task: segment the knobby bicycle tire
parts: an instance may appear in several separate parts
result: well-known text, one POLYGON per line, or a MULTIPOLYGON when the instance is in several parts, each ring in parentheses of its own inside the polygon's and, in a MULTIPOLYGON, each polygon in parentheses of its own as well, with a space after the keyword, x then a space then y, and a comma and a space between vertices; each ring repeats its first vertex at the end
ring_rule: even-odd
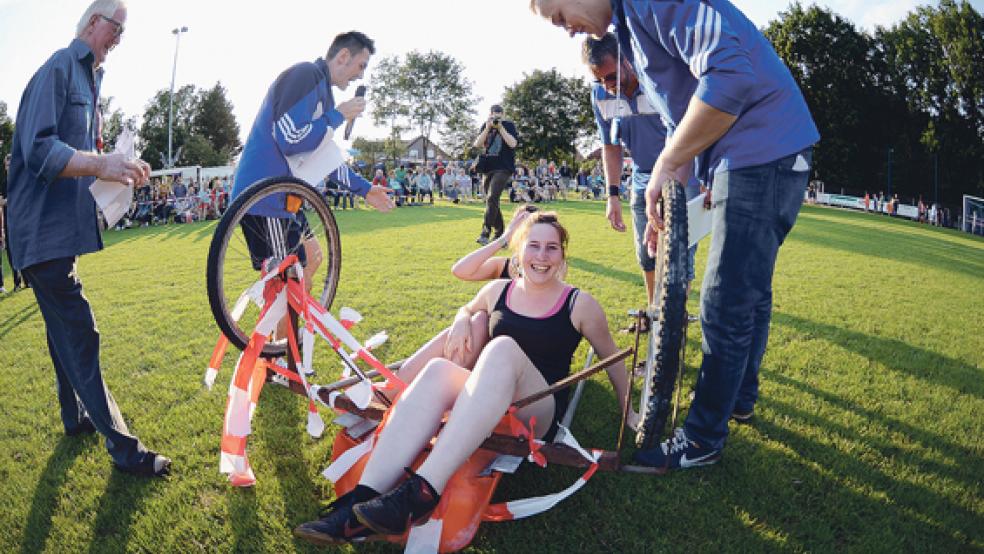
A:
POLYGON ((663 433, 672 407, 674 387, 682 359, 683 344, 686 320, 685 306, 686 302, 688 243, 687 210, 684 185, 673 180, 664 185, 662 195, 664 230, 660 231, 656 260, 654 305, 650 307, 651 327, 645 374, 640 402, 640 424, 637 431, 636 443, 639 448, 650 448, 658 442, 663 433))
MULTIPOLYGON (((209 250, 206 271, 206 281, 209 304, 217 325, 230 342, 241 350, 245 349, 253 329, 243 329, 233 317, 231 311, 236 300, 241 290, 226 290, 224 266, 232 238, 240 232, 240 224, 249 210, 259 202, 272 196, 287 193, 303 199, 309 224, 312 215, 318 218, 318 230, 311 233, 319 233, 323 228, 323 236, 310 236, 323 243, 322 262, 326 266, 318 272, 325 276, 314 285, 323 287, 317 297, 318 302, 326 308, 330 308, 338 285, 341 261, 341 248, 337 224, 330 208, 322 195, 314 188, 302 180, 291 177, 273 177, 258 181, 242 191, 230 205, 220 220, 212 239, 209 250)), ((285 340, 267 342, 263 349, 263 356, 276 357, 285 355, 287 347, 285 340)), ((253 282, 259 279, 260 273, 255 271, 253 282)))

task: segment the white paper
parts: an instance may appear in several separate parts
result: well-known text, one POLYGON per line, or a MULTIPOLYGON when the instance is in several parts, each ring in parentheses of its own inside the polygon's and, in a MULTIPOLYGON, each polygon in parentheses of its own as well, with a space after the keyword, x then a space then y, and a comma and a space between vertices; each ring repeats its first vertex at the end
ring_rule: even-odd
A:
POLYGON ((326 178, 330 173, 342 165, 344 160, 340 148, 333 142, 333 131, 329 129, 319 146, 315 150, 286 157, 292 176, 299 178, 312 185, 316 185, 326 178))
POLYGON ((688 228, 689 246, 692 247, 711 232, 713 209, 704 209, 705 194, 699 195, 687 202, 688 222, 688 228))
MULTIPOLYGON (((133 187, 117 182, 98 179, 90 187, 90 192, 106 219, 108 227, 112 227, 129 211, 133 197, 133 187)), ((115 151, 124 153, 127 159, 135 159, 135 133, 128 128, 124 128, 117 139, 115 151)))

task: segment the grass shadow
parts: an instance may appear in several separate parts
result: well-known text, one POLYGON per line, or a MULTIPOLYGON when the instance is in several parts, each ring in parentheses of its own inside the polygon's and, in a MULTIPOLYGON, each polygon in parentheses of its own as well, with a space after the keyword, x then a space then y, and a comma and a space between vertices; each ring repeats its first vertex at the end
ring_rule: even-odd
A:
POLYGON ((772 323, 790 327, 808 335, 818 336, 870 360, 880 363, 891 369, 905 373, 915 378, 950 388, 957 392, 971 395, 984 400, 984 381, 980 370, 956 359, 948 357, 932 351, 910 345, 900 340, 874 336, 832 325, 806 319, 783 312, 773 312, 772 323))
POLYGON ((130 535, 130 528, 137 513, 149 494, 165 483, 161 480, 144 477, 131 476, 114 469, 111 473, 106 489, 101 497, 92 528, 92 538, 88 550, 89 554, 98 554, 106 552, 126 552, 130 535))
POLYGON ((639 286, 643 286, 643 280, 641 274, 634 273, 618 269, 577 257, 568 257, 567 262, 573 268, 605 277, 612 278, 639 286))
POLYGON ((301 454, 300 446, 306 441, 312 440, 298 423, 306 422, 307 404, 304 398, 268 383, 254 418, 254 434, 263 441, 264 455, 274 467, 284 507, 284 532, 290 534, 294 526, 317 517, 319 506, 318 492, 320 488, 311 480, 309 464, 301 454))
POLYGON ((37 313, 39 308, 37 303, 32 303, 9 317, 0 324, 0 340, 23 322, 29 319, 37 313))
POLYGON ((62 436, 51 454, 35 488, 30 511, 27 517, 21 542, 20 552, 23 554, 43 551, 52 526, 52 518, 59 499, 62 495, 61 488, 65 481, 68 472, 75 460, 86 448, 86 441, 76 437, 62 436))
POLYGON ((228 506, 226 512, 229 525, 232 529, 234 539, 231 551, 236 553, 249 552, 258 552, 263 551, 263 544, 264 538, 263 531, 260 525, 255 487, 247 488, 234 488, 225 494, 228 506))
MULTIPOLYGON (((950 479, 968 490, 977 489, 979 476, 965 461, 975 460, 975 454, 969 449, 947 440, 943 437, 912 426, 904 422, 878 414, 833 394, 821 390, 795 379, 773 372, 767 372, 767 379, 791 387, 825 402, 841 410, 857 415, 879 427, 877 438, 869 437, 865 438, 865 446, 877 453, 880 458, 887 460, 902 459, 916 468, 920 474, 937 476, 942 479, 950 479), (902 433, 908 440, 918 442, 918 448, 905 449, 894 443, 890 438, 893 433, 902 433), (952 466, 942 464, 928 457, 935 451, 955 462, 952 466)), ((822 421, 817 417, 779 399, 769 398, 769 404, 782 412, 789 413, 818 426, 822 423, 827 432, 836 433, 844 437, 856 436, 856 431, 842 424, 831 421, 822 421)), ((926 491, 923 495, 932 497, 936 491, 926 491)))
MULTIPOLYGON (((735 489, 731 500, 765 522, 773 517, 777 503, 799 505, 801 516, 788 523, 806 535, 796 537, 805 544, 826 544, 841 549, 896 551, 924 551, 928 549, 946 552, 965 551, 980 539, 980 518, 928 486, 894 477, 888 473, 882 460, 862 459, 855 450, 859 443, 843 444, 856 433, 833 437, 848 430, 828 419, 811 414, 791 404, 769 399, 777 418, 758 417, 753 425, 758 433, 785 446, 788 450, 779 469, 772 464, 745 463, 740 469, 755 474, 745 477, 755 488, 746 495, 735 489), (798 424, 814 428, 817 436, 825 437, 823 442, 794 429, 798 424), (868 526, 874 523, 889 526, 880 534, 871 532, 868 526), (816 521, 814 525, 802 525, 808 518, 816 521), (802 478, 787 481, 792 474, 802 478), (782 495, 783 490, 790 491, 791 497, 782 495)), ((766 456, 775 457, 777 453, 764 452, 766 456)))
POLYGON ((907 224, 901 228, 880 228, 853 222, 848 218, 841 218, 835 223, 805 214, 790 236, 791 240, 804 242, 823 248, 832 248, 856 254, 923 266, 935 271, 944 268, 962 273, 973 278, 979 278, 984 272, 984 256, 981 251, 970 246, 941 241, 928 236, 917 235, 907 231, 924 229, 909 229, 907 224))

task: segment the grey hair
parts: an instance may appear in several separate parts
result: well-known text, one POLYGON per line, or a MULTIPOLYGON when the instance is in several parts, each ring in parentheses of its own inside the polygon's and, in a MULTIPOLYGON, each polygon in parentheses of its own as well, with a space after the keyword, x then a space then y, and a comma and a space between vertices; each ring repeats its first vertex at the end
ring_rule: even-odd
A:
POLYGON ((77 25, 76 37, 80 37, 94 15, 99 15, 107 17, 112 17, 118 9, 126 7, 124 0, 94 0, 83 14, 77 25))

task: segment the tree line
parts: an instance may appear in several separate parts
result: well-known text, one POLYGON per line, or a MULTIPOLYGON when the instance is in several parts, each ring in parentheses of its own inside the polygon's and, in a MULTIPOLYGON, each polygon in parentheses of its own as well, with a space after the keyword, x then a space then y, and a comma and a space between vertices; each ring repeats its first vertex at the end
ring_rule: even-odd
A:
POLYGON ((922 196, 928 203, 938 199, 946 205, 959 206, 963 193, 984 196, 984 20, 967 1, 941 0, 938 7, 919 7, 890 28, 879 27, 870 33, 858 30, 852 23, 827 9, 795 3, 767 26, 765 33, 796 78, 820 130, 821 139, 814 154, 816 177, 825 182, 828 192, 875 193, 880 191, 897 193, 904 202, 922 196))
MULTIPOLYGON (((905 202, 918 197, 958 207, 963 193, 984 196, 984 18, 965 0, 941 0, 937 7, 919 7, 893 26, 866 32, 828 9, 794 3, 763 29, 800 86, 822 136, 815 152, 815 178, 824 182, 828 192, 896 192, 905 202)), ((477 154, 471 145, 478 131, 475 106, 482 100, 473 93, 473 83, 464 78, 462 64, 447 53, 414 51, 402 56, 385 57, 375 64, 369 84, 369 113, 375 124, 390 128, 390 136, 381 140, 358 139, 352 144, 370 166, 380 158, 399 159, 405 132, 439 143, 455 159, 469 159, 477 154)), ((572 162, 597 141, 587 80, 580 76, 565 76, 554 69, 533 71, 503 90, 501 103, 522 137, 517 154, 524 160, 547 159, 572 162)), ((173 141, 180 165, 225 165, 240 152, 239 128, 221 82, 209 89, 205 90, 188 85, 175 91, 173 141)), ((166 157, 169 90, 159 90, 147 105, 140 124, 138 147, 150 165, 159 168, 166 157)), ((137 126, 137 120, 111 108, 112 98, 101 100, 105 115, 104 137, 110 146, 124 125, 137 126)), ((0 152, 8 152, 13 125, 0 101, 0 152)))

